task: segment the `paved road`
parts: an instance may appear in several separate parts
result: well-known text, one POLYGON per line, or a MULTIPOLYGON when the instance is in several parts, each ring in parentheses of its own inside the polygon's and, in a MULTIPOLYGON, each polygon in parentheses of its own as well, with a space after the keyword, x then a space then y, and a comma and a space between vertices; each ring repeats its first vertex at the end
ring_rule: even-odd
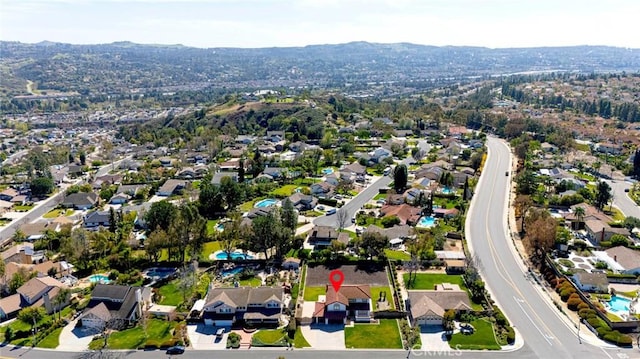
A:
POLYGON ((99 177, 107 174, 113 169, 117 169, 123 161, 132 159, 133 158, 131 155, 122 159, 115 161, 112 163, 103 166, 98 169, 95 175, 95 177, 99 177))
MULTIPOLYGON (((364 205, 378 194, 380 188, 387 187, 393 180, 392 176, 383 176, 368 186, 365 190, 361 192, 342 207, 341 210, 346 210, 348 215, 346 224, 347 226, 351 225, 351 220, 355 215, 357 211, 361 209, 364 205)), ((318 217, 312 222, 316 225, 331 226, 338 228, 337 214, 318 217)), ((427 154, 431 147, 426 140, 420 140, 417 145, 421 149, 427 154)), ((399 162, 401 162, 407 166, 415 160, 411 158, 406 158, 399 162)))
POLYGON ((632 216, 640 219, 640 207, 629 197, 627 192, 625 192, 625 189, 629 189, 633 186, 630 182, 619 180, 612 181, 610 180, 604 180, 609 184, 612 189, 613 198, 613 202, 614 206, 618 208, 622 211, 625 216, 632 216))
POLYGON ((525 277, 525 268, 510 240, 507 224, 508 194, 510 177, 503 174, 510 169, 510 152, 503 140, 488 138, 487 143, 489 156, 485 165, 485 170, 478 185, 466 222, 467 239, 473 254, 478 258, 482 275, 492 296, 523 338, 527 348, 533 351, 538 358, 605 358, 610 357, 602 349, 584 342, 580 345, 576 328, 570 326, 562 319, 560 314, 543 295, 540 288, 525 277))

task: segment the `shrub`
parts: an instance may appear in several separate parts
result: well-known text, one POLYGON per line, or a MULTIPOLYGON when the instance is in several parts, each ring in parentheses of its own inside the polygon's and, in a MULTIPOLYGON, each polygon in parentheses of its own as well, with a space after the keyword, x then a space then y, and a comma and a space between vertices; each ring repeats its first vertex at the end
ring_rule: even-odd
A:
POLYGON ((590 309, 590 306, 586 303, 583 300, 583 302, 579 304, 577 308, 579 312, 580 311, 584 309, 590 309))
POLYGON ((570 296, 570 295, 575 293, 575 289, 571 288, 572 289, 564 289, 560 292, 560 296, 562 301, 566 303, 570 296))
POLYGON ((576 311, 581 303, 585 303, 579 298, 572 298, 570 297, 567 302, 567 305, 570 310, 576 311))
POLYGON ((596 317, 590 317, 592 318, 588 318, 587 321, 592 327, 596 328, 600 327, 601 323, 599 319, 596 317))
POLYGON ((239 348, 240 346, 240 342, 241 338, 239 334, 231 332, 228 336, 226 348, 239 348))
POLYGON ((507 332, 507 343, 510 345, 514 344, 515 340, 515 331, 512 327, 508 327, 507 332))
POLYGON ((599 337, 603 338, 609 334, 611 333, 611 329, 607 326, 606 325, 604 326, 600 326, 596 328, 596 330, 598 334, 599 337))

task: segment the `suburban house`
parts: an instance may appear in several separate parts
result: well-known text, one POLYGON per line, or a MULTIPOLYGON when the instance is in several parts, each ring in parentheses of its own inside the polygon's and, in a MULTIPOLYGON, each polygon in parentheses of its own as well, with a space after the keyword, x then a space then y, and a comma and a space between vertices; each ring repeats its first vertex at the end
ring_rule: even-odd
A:
POLYGON ((573 280, 576 285, 581 291, 585 292, 608 293, 608 287, 609 283, 607 277, 605 273, 592 273, 585 271, 577 271, 573 276, 573 280))
POLYGON ((320 198, 330 198, 332 195, 334 187, 330 183, 326 182, 321 182, 319 183, 315 183, 310 186, 310 190, 312 194, 320 198))
POLYGON ((106 326, 113 328, 119 328, 128 323, 137 321, 140 317, 144 306, 149 306, 152 302, 152 293, 151 288, 121 285, 101 284, 96 285, 91 294, 91 298, 79 321, 82 327, 102 329, 106 326))
POLYGON ((1 192, 0 193, 0 200, 8 201, 8 202, 12 201, 13 198, 19 195, 18 191, 10 187, 8 188, 7 188, 1 192))
POLYGON ((329 246, 332 241, 338 239, 339 234, 336 228, 329 226, 320 226, 316 225, 310 232, 308 239, 309 243, 316 246, 321 247, 329 246))
POLYGON ((356 162, 351 163, 351 164, 343 166, 340 170, 340 172, 343 172, 352 173, 357 176, 365 176, 366 174, 366 167, 356 162))
POLYGON ((297 192, 292 195, 289 198, 295 208, 299 211, 304 211, 311 210, 316 207, 318 200, 314 197, 310 195, 306 195, 299 192, 297 192))
POLYGON ((622 228, 612 227, 606 222, 604 222, 600 219, 593 218, 589 217, 584 219, 585 228, 590 239, 594 241, 594 244, 598 245, 604 241, 609 241, 611 237, 615 234, 619 234, 626 237, 630 236, 630 232, 626 228, 622 228))
POLYGON ((26 242, 22 242, 14 245, 1 253, 0 255, 6 264, 7 263, 12 262, 20 264, 31 264, 41 262, 47 259, 43 250, 35 251, 34 248, 33 243, 26 242))
POLYGON ((436 285, 435 290, 409 290, 408 293, 407 307, 409 311, 412 325, 424 326, 429 325, 442 325, 444 313, 448 310, 452 309, 457 312, 462 311, 468 311, 472 309, 468 294, 457 285, 448 283, 445 283, 436 285))
POLYGON ((262 174, 266 175, 270 177, 274 180, 278 180, 284 178, 287 174, 287 169, 279 167, 267 167, 263 170, 262 174))
POLYGON ((12 318, 16 316, 20 310, 29 307, 44 307, 48 314, 52 313, 54 310, 58 310, 68 304, 68 297, 59 304, 55 304, 54 299, 66 285, 51 277, 46 276, 44 277, 35 277, 31 279, 17 289, 17 293, 7 297, 0 299, 0 320, 4 320, 12 318))
POLYGON ((99 198, 98 194, 91 192, 78 192, 66 196, 61 205, 68 208, 73 208, 79 210, 85 210, 93 208, 98 202, 99 198))
POLYGON ((237 325, 274 326, 278 326, 283 307, 284 295, 284 289, 280 287, 248 287, 226 288, 213 288, 212 286, 207 294, 202 315, 205 325, 222 326, 227 327, 237 325))
POLYGON ((127 203, 131 198, 131 196, 125 193, 118 193, 111 197, 109 201, 109 203, 114 205, 127 203))
POLYGON ((301 260, 297 258, 291 257, 289 257, 284 260, 282 264, 282 268, 288 270, 295 270, 299 269, 301 262, 301 260))
POLYGON ((237 182, 239 180, 237 172, 217 172, 213 174, 212 178, 211 183, 219 185, 224 177, 229 177, 232 181, 237 182))
POLYGON ((342 285, 337 292, 332 285, 327 285, 326 291, 326 295, 321 295, 316 303, 312 318, 314 322, 327 324, 332 323, 341 323, 346 324, 348 319, 358 322, 369 322, 371 318, 372 305, 371 300, 371 291, 369 285, 342 285))
POLYGON ((402 204, 400 205, 384 205, 380 210, 384 217, 392 216, 396 216, 400 219, 400 223, 410 225, 417 223, 420 217, 421 209, 416 207, 411 206, 407 204, 402 204))
POLYGON ((110 175, 112 174, 108 174, 96 178, 93 183, 93 188, 96 189, 100 189, 104 185, 110 186, 111 185, 117 185, 121 184, 123 177, 123 176, 118 174, 110 175))
POLYGON ((84 227, 88 229, 92 228, 96 229, 99 227, 110 227, 110 211, 96 211, 90 213, 84 217, 84 227))
POLYGON ((172 179, 168 179, 158 190, 156 194, 159 196, 167 197, 177 193, 186 187, 186 182, 182 180, 172 179))
POLYGON ((611 269, 619 273, 640 275, 640 251, 635 250, 622 246, 616 246, 608 249, 603 252, 595 252, 599 259, 605 261, 611 269))
POLYGON ((387 237, 391 246, 396 247, 402 244, 407 239, 415 238, 413 227, 405 225, 396 225, 392 227, 388 228, 382 228, 371 223, 364 231, 364 233, 379 233, 382 235, 387 237))

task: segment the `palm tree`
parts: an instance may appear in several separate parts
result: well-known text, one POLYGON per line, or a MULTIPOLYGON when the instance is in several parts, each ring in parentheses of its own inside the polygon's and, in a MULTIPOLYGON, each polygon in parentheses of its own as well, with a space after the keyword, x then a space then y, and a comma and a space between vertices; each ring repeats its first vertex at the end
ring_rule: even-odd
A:
POLYGON ((584 207, 580 206, 577 206, 574 210, 574 214, 578 222, 577 226, 579 230, 581 226, 582 221, 583 222, 585 214, 585 210, 584 207))
POLYGON ((70 289, 66 288, 60 288, 60 290, 58 294, 54 297, 51 303, 52 303, 54 311, 54 318, 55 320, 56 310, 58 313, 58 320, 62 319, 61 318, 61 305, 62 305, 68 301, 69 296, 71 292, 70 289))

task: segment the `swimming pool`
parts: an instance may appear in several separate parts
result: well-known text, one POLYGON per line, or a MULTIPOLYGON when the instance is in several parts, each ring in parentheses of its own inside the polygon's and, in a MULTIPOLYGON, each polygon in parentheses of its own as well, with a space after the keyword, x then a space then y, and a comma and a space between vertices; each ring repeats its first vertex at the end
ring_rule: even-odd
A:
POLYGON ((270 198, 269 199, 265 199, 257 202, 254 206, 256 208, 260 208, 269 207, 274 205, 278 203, 278 200, 270 198))
MULTIPOLYGON (((232 260, 236 260, 240 259, 242 260, 253 259, 255 258, 251 255, 245 254, 239 251, 235 251, 231 253, 231 258, 232 260)), ((227 254, 223 251, 220 251, 215 254, 215 259, 218 260, 226 260, 229 258, 227 254)))
POLYGON ((443 188, 441 192, 444 194, 450 194, 454 193, 454 191, 447 187, 443 188))
POLYGON ((217 225, 216 223, 215 229, 219 232, 223 232, 224 230, 224 224, 222 223, 218 223, 217 225))
POLYGON ((175 273, 176 269, 175 268, 161 267, 154 267, 147 269, 144 273, 146 277, 152 278, 157 278, 161 279, 169 276, 175 273))
POLYGON ((326 175, 334 173, 334 169, 332 168, 324 168, 322 171, 322 173, 326 175))
POLYGON ((418 226, 426 228, 434 227, 436 219, 433 217, 429 216, 425 216, 420 219, 418 223, 418 226))
POLYGON ((222 278, 223 277, 227 277, 235 275, 241 273, 244 269, 244 267, 242 266, 238 266, 231 269, 221 271, 222 278))
POLYGON ((614 295, 614 297, 613 295, 608 303, 610 308, 615 311, 618 312, 628 312, 629 310, 631 300, 630 300, 626 298, 614 295))
POLYGON ((107 275, 99 274, 95 274, 88 277, 88 278, 91 283, 99 283, 106 284, 110 283, 111 280, 109 279, 107 275))

